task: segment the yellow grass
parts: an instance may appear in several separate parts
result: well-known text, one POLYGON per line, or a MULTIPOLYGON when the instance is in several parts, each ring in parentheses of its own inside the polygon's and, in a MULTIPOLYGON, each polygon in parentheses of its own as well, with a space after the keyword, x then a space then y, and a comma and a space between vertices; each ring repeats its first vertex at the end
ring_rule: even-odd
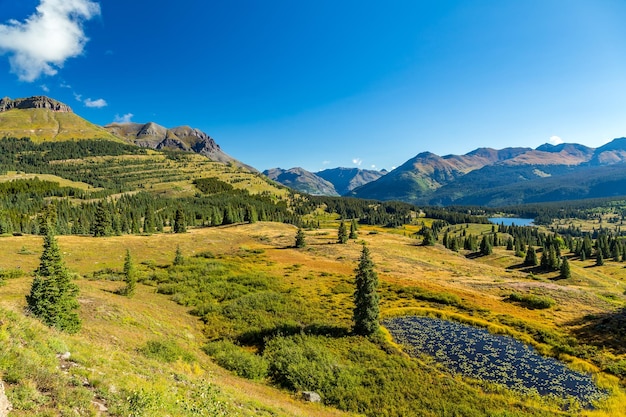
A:
MULTIPOLYGON (((568 280, 551 280, 552 275, 533 277, 516 266, 522 261, 498 246, 492 255, 471 259, 437 245, 430 247, 419 246, 417 241, 396 230, 360 227, 358 240, 344 245, 336 244, 336 228, 305 231, 307 246, 301 249, 292 249, 296 228, 289 225, 259 222, 254 224, 192 230, 185 234, 164 234, 97 238, 59 235, 58 240, 68 268, 84 276, 106 268, 121 270, 126 249, 130 250, 136 264, 169 265, 178 246, 185 257, 204 251, 228 257, 243 253, 255 253, 242 261, 251 269, 268 273, 295 289, 310 301, 319 302, 329 319, 345 326, 350 326, 354 269, 364 242, 369 246, 382 284, 381 313, 385 316, 410 313, 437 315, 489 328, 493 332, 512 335, 545 351, 528 336, 514 329, 498 323, 498 317, 511 316, 535 327, 561 331, 573 328, 573 323, 588 314, 610 313, 618 306, 624 305, 626 284, 622 265, 607 262, 607 267, 587 268, 587 263, 571 262, 572 278, 568 280), (396 297, 392 288, 416 286, 433 293, 447 293, 458 297, 469 310, 419 300, 396 297), (548 296, 556 300, 556 306, 546 310, 531 310, 504 300, 512 291, 527 292, 548 296)), ((244 401, 241 391, 251 392, 254 400, 272 407, 296 407, 288 415, 331 415, 332 411, 307 407, 268 387, 236 378, 214 366, 197 350, 203 339, 199 323, 183 308, 154 293, 154 288, 140 285, 137 298, 129 299, 111 294, 121 283, 83 280, 77 281, 81 289, 81 315, 85 321, 85 328, 79 335, 69 338, 74 348, 84 356, 93 348, 101 355, 130 360, 133 350, 154 336, 173 338, 193 351, 199 358, 200 369, 185 371, 191 374, 197 373, 214 375, 212 380, 238 401, 244 401), (79 347, 88 340, 87 348, 79 347)), ((38 264, 42 239, 36 236, 0 237, 0 268, 32 271, 38 264)), ((26 277, 9 281, 1 290, 0 306, 20 312, 31 279, 26 277)), ((614 393, 600 411, 587 411, 585 415, 625 415, 618 405, 625 395, 613 378, 598 373, 601 386, 610 386, 614 393)), ((580 370, 595 371, 594 365, 580 359, 568 358, 573 367, 580 370)), ((476 225, 476 232, 487 228, 476 225)))

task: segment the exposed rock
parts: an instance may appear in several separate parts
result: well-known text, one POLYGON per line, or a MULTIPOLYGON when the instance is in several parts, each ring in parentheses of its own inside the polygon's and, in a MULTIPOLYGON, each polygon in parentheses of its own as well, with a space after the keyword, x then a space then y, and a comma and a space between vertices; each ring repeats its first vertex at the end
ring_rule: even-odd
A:
POLYGON ((46 109, 57 112, 66 112, 71 113, 72 109, 67 105, 58 101, 45 96, 32 96, 34 97, 20 98, 13 100, 7 97, 0 99, 0 112, 16 109, 46 109))
POLYGON ((7 417, 12 409, 12 406, 5 394, 3 382, 1 380, 0 382, 0 417, 7 417))
POLYGON ((182 126, 169 129, 152 122, 144 124, 134 123, 114 123, 104 126, 107 131, 127 141, 140 146, 159 150, 164 149, 190 151, 203 155, 214 161, 225 163, 232 163, 237 166, 245 168, 256 173, 256 169, 241 162, 223 152, 218 144, 209 135, 202 131, 188 126, 182 126))
POLYGON ((302 391, 302 397, 305 401, 312 402, 321 402, 321 398, 319 394, 315 392, 308 391, 304 391, 303 393, 302 391))

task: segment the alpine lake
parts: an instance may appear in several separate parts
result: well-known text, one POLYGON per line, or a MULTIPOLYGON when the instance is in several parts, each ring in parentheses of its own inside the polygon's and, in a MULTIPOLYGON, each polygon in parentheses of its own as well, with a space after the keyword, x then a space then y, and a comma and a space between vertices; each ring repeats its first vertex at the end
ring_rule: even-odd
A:
POLYGON ((404 347, 411 356, 418 357, 424 354, 432 356, 434 360, 453 372, 472 378, 503 385, 515 390, 526 393, 537 393, 543 396, 552 396, 566 400, 574 399, 584 408, 593 408, 593 403, 605 397, 606 393, 597 386, 590 375, 574 371, 556 359, 542 356, 533 348, 509 336, 495 335, 484 329, 438 318, 415 316, 405 316, 384 320, 382 324, 388 329, 396 342, 404 347))

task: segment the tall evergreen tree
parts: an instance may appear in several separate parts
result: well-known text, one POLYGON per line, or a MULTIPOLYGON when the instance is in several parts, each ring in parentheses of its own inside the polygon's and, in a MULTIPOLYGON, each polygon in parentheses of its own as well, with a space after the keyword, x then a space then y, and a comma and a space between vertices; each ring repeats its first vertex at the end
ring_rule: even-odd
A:
POLYGON ((491 239, 487 236, 483 236, 483 237, 480 244, 480 253, 485 256, 488 255, 492 254, 493 250, 492 244, 491 243, 491 239))
POLYGON ((143 232, 146 233, 154 233, 155 231, 155 221, 153 209, 151 207, 147 207, 145 212, 143 228, 143 232))
POLYGON ((357 234, 357 224, 355 219, 352 219, 350 226, 349 239, 357 239, 358 235, 357 234))
POLYGON ((603 250, 598 250, 597 253, 596 257, 596 261, 595 265, 598 266, 603 266, 604 264, 604 257, 602 251, 603 250))
POLYGON ((355 304, 354 311, 354 333, 360 335, 367 336, 371 335, 377 331, 379 327, 379 297, 377 292, 378 284, 378 276, 374 269, 374 264, 371 259, 369 249, 364 244, 358 266, 356 270, 354 300, 355 304))
POLYGON ((524 264, 528 266, 535 266, 538 264, 537 255, 535 250, 533 246, 529 245, 526 254, 524 261, 524 264))
POLYGON ((173 261, 173 265, 179 265, 183 264, 184 260, 180 246, 177 246, 176 253, 175 251, 175 256, 173 261))
POLYGON ((173 229, 174 233, 184 233, 188 230, 187 229, 184 213, 181 209, 177 209, 175 215, 173 229))
POLYGON ((560 268, 560 277, 564 279, 567 279, 571 277, 571 272, 569 262, 567 258, 568 257, 563 257, 560 268))
POLYGON ((126 287, 122 289, 121 293, 126 296, 131 297, 135 294, 137 281, 135 267, 129 250, 127 248, 126 252, 123 272, 126 285, 126 287))
POLYGON ((342 220, 339 226, 338 231, 338 243, 343 244, 347 243, 348 241, 348 234, 346 226, 344 221, 342 220))
POLYGON ((295 238, 295 247, 298 248, 302 248, 306 246, 306 243, 304 231, 303 232, 302 228, 298 228, 295 238))
POLYGON ((424 237, 422 243, 425 246, 431 246, 435 245, 435 238, 431 229, 426 229, 424 233, 424 237))
POLYGON ((35 275, 30 292, 26 299, 30 312, 48 326, 71 333, 79 332, 81 326, 81 322, 77 312, 79 305, 77 298, 79 289, 72 281, 71 277, 63 262, 57 241, 49 227, 44 238, 43 251, 40 260, 39 268, 35 271, 35 275))
POLYGON ((112 226, 110 213, 105 205, 104 201, 100 201, 96 208, 95 217, 92 229, 92 233, 94 237, 99 237, 108 236, 111 234, 112 226))

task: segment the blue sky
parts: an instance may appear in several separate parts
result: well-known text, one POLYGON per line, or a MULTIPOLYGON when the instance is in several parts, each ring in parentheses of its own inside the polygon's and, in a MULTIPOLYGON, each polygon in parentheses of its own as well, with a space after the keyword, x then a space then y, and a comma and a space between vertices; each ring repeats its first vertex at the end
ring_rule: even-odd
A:
POLYGON ((339 166, 390 169, 426 150, 442 155, 466 153, 478 147, 537 146, 550 141, 576 142, 595 147, 626 134, 626 4, 621 0, 472 0, 342 1, 244 0, 225 1, 181 0, 175 2, 134 0, 0 0, 0 95, 14 98, 45 94, 70 104, 76 113, 99 125, 119 120, 152 121, 168 127, 191 124, 213 136, 225 152, 259 169, 300 166, 312 171, 339 166))

